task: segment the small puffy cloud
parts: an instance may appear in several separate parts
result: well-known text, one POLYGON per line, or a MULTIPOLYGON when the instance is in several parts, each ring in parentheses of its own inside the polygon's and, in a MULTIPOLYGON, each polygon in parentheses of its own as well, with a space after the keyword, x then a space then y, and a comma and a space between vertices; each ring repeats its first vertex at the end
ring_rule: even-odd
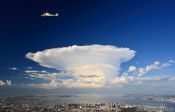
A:
MULTIPOLYGON (((64 71, 64 75, 67 74, 71 74, 73 78, 71 79, 66 79, 62 80, 62 82, 63 86, 68 87, 102 87, 109 83, 111 83, 111 79, 112 79, 119 75, 120 67, 121 64, 130 60, 135 56, 135 51, 128 48, 120 48, 115 46, 107 45, 95 45, 79 46, 75 45, 73 46, 58 48, 48 49, 43 51, 39 51, 35 53, 30 52, 26 54, 26 58, 30 59, 36 62, 45 67, 53 68, 60 71, 60 70, 64 71)), ((42 75, 29 75, 36 78, 38 77, 40 78, 47 77, 52 77, 51 73, 42 75)), ((58 73, 60 77, 60 74, 58 73)), ((55 78, 58 79, 60 78, 55 78)))
POLYGON ((133 73, 131 72, 137 73, 138 76, 142 76, 147 73, 151 71, 158 70, 169 67, 173 64, 173 60, 169 60, 171 61, 162 64, 158 61, 156 61, 152 64, 145 66, 147 67, 139 68, 138 69, 134 66, 130 66, 127 72, 128 73, 133 73))
POLYGON ((6 82, 5 82, 1 80, 0 81, 0 86, 11 86, 12 85, 12 81, 10 80, 6 80, 6 82))
POLYGON ((134 66, 129 66, 128 71, 123 73, 122 76, 126 76, 131 73, 137 74, 135 75, 142 77, 140 76, 145 76, 143 75, 151 71, 158 70, 169 67, 173 64, 174 64, 174 61, 173 60, 169 60, 168 62, 162 64, 158 61, 156 61, 152 64, 148 65, 145 67, 141 68, 137 68, 134 66))
POLYGON ((123 76, 121 77, 117 77, 112 80, 112 83, 118 85, 123 85, 127 84, 132 81, 133 81, 133 77, 131 76, 123 76))
POLYGON ((128 72, 136 72, 137 68, 134 66, 130 66, 128 72))
POLYGON ((149 65, 144 68, 145 72, 147 72, 158 69, 160 64, 160 62, 156 61, 154 63, 149 65))
POLYGON ((11 80, 7 80, 6 83, 9 87, 10 86, 12 85, 12 81, 11 80))
POLYGON ((3 86, 7 84, 1 80, 0 81, 0 86, 3 86))
POLYGON ((139 68, 138 71, 138 76, 142 76, 146 73, 148 72, 148 70, 147 72, 145 68, 139 68))
POLYGON ((51 88, 57 88, 58 86, 58 84, 56 80, 52 79, 50 85, 51 88))
POLYGON ((12 67, 7 69, 11 70, 15 71, 19 69, 15 67, 14 67, 12 67))
POLYGON ((161 69, 166 68, 172 65, 172 62, 170 61, 167 63, 160 64, 160 62, 156 61, 152 64, 148 65, 144 68, 139 68, 138 71, 138 76, 142 76, 150 71, 157 70, 161 69))

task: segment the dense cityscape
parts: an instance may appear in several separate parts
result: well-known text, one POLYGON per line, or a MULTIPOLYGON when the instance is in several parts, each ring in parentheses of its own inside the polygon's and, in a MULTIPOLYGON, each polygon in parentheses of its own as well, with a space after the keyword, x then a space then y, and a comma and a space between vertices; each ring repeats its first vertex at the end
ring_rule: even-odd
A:
POLYGON ((76 104, 78 103, 72 104, 62 104, 48 105, 44 105, 44 102, 40 102, 40 100, 35 98, 31 98, 25 101, 26 100, 20 101, 21 100, 17 100, 15 101, 11 99, 15 97, 9 97, 1 96, 0 99, 0 112, 169 112, 167 106, 165 105, 158 105, 154 104, 150 105, 134 104, 123 104, 118 102, 112 103, 94 103, 92 104, 88 103, 84 104, 86 103, 76 104))

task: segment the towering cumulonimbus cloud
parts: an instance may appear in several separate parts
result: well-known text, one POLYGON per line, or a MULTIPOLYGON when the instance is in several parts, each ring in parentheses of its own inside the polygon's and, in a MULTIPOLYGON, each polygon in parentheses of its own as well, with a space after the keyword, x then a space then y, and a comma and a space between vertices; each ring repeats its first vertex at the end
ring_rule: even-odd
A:
POLYGON ((49 49, 43 51, 39 51, 35 53, 30 52, 26 54, 26 58, 30 59, 36 62, 45 67, 53 68, 60 71, 60 70, 65 72, 66 74, 70 74, 74 77, 71 79, 66 79, 62 80, 62 82, 63 86, 68 87, 102 87, 110 83, 112 79, 116 77, 119 73, 121 64, 130 60, 134 57, 136 52, 135 51, 128 48, 120 48, 115 46, 109 45, 92 45, 80 46, 74 45, 72 46, 59 48, 55 48, 49 49))

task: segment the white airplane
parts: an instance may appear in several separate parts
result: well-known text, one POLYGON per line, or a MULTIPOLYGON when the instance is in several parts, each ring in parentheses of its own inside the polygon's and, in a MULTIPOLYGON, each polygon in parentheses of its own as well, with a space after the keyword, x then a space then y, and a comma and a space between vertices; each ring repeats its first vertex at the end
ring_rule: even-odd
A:
POLYGON ((52 14, 46 11, 45 13, 41 14, 41 16, 46 17, 50 17, 53 16, 51 17, 55 16, 59 16, 59 14, 58 13, 54 14, 52 14))

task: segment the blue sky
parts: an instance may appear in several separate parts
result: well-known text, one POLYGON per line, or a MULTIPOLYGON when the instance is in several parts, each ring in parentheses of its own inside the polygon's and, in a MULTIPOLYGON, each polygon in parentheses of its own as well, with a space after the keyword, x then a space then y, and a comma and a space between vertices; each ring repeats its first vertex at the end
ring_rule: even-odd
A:
MULTIPOLYGON (((169 79, 173 79, 175 71, 174 61, 172 64, 169 60, 174 60, 175 53, 174 49, 175 37, 175 26, 175 9, 173 0, 132 0, 134 1, 128 0, 90 0, 86 1, 78 0, 73 1, 63 0, 57 0, 47 1, 49 0, 27 1, 18 0, 12 1, 8 0, 6 1, 0 1, 0 12, 1 16, 0 21, 0 48, 1 52, 0 59, 0 80, 6 83, 6 80, 11 80, 14 88, 21 86, 21 88, 27 88, 26 85, 31 84, 50 83, 50 80, 39 78, 32 80, 29 74, 26 74, 27 67, 32 67, 32 70, 40 71, 44 70, 50 73, 61 72, 57 69, 53 68, 51 69, 47 67, 38 65, 38 61, 34 61, 26 58, 26 54, 30 52, 34 53, 48 49, 62 47, 66 47, 74 45, 80 46, 85 45, 90 46, 95 44, 102 45, 108 45, 127 48, 136 51, 135 56, 127 61, 120 64, 120 76, 125 72, 127 72, 129 67, 132 65, 138 68, 145 68, 146 66, 153 65, 155 61, 159 61, 158 67, 145 73, 143 77, 159 76, 172 77, 169 79), (54 13, 59 12, 60 16, 58 17, 41 17, 40 15, 46 10, 54 13), (162 69, 161 66, 166 63, 171 64, 171 65, 162 69), (17 68, 17 70, 11 69, 13 67, 17 68)), ((169 90, 173 82, 168 80, 166 84, 169 90)), ((141 89, 143 84, 137 85, 141 89)), ((161 89, 161 81, 158 81, 161 89)), ((126 86, 121 89, 127 88, 127 84, 126 86)), ((148 82, 144 82, 145 86, 148 82)), ((135 85, 133 85, 133 89, 135 89, 135 85)), ((7 87, 5 85, 5 88, 12 89, 7 87)), ((0 87, 4 89, 4 86, 0 87)), ((153 86, 154 82, 152 82, 153 86)))

